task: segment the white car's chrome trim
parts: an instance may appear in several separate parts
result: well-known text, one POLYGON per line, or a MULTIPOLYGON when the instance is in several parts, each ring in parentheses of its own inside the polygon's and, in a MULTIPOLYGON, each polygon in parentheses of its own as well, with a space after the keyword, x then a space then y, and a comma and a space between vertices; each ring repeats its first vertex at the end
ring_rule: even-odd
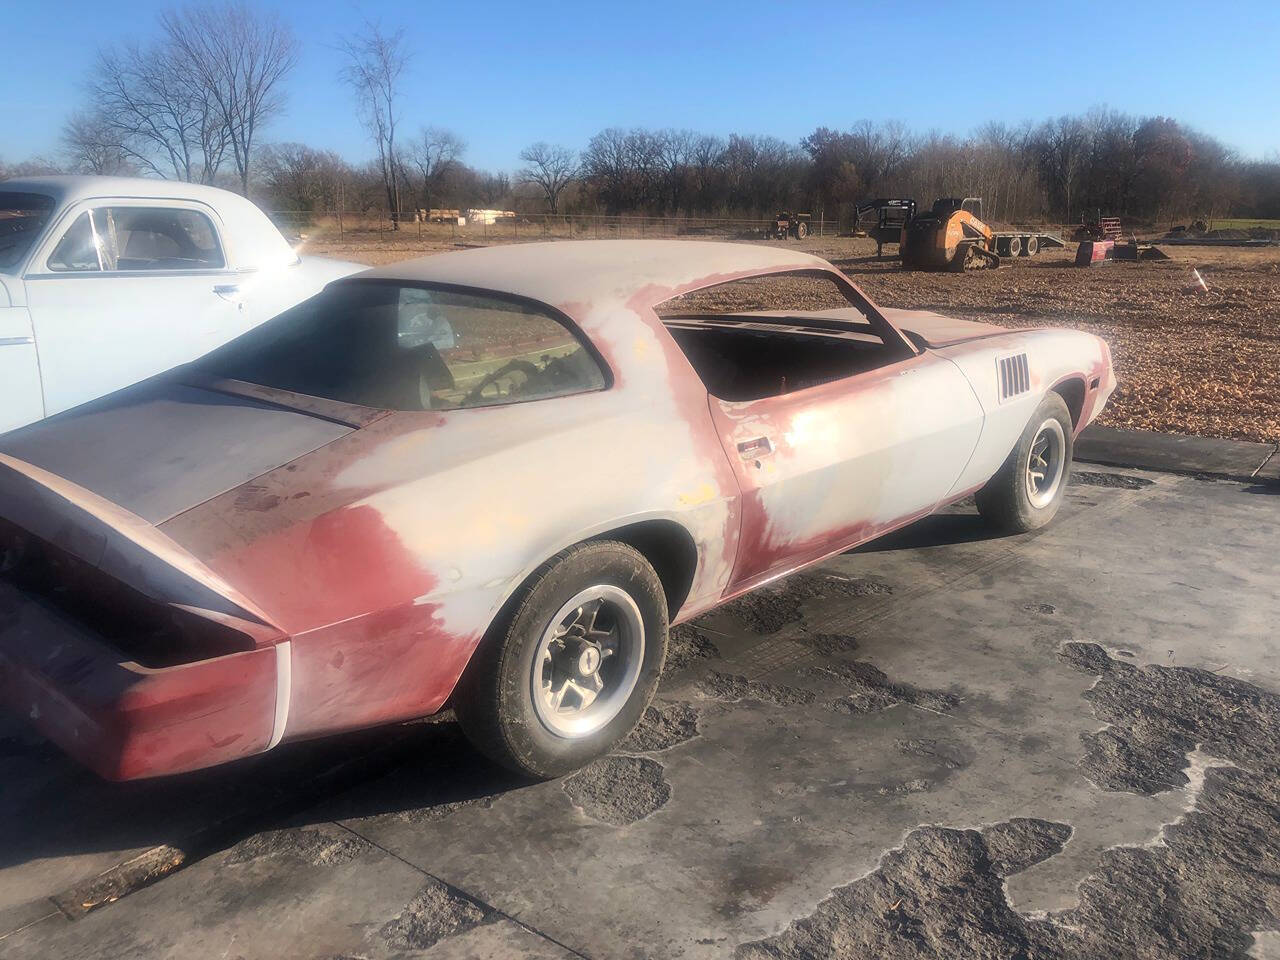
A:
POLYGON ((272 735, 266 749, 271 749, 280 743, 284 735, 288 718, 291 694, 291 641, 284 641, 275 645, 276 671, 276 700, 272 735))
POLYGON ((0 338, 0 346, 4 346, 30 344, 34 343, 34 337, 10 337, 8 338, 0 338))

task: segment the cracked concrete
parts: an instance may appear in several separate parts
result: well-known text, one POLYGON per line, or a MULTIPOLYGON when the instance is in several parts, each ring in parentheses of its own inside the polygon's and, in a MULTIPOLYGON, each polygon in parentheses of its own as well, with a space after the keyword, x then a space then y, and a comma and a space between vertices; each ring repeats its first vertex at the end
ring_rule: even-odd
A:
POLYGON ((686 623, 673 627, 670 632, 665 669, 668 673, 680 670, 702 659, 719 657, 720 653, 717 647, 706 634, 694 625, 686 623))
POLYGON ((257 834, 241 842, 231 849, 225 861, 228 865, 244 863, 266 857, 288 857, 310 866, 334 865, 347 862, 369 850, 369 844, 357 836, 346 832, 328 833, 313 829, 288 828, 257 834))
POLYGON ((798 687, 752 680, 742 676, 714 672, 703 679, 698 686, 699 693, 706 698, 727 701, 753 700, 778 706, 787 706, 811 703, 817 698, 813 691, 798 687))
POLYGON ((851 692, 832 702, 829 707, 840 712, 857 713, 888 708, 901 702, 940 712, 946 712, 958 704, 961 698, 955 694, 938 690, 920 689, 906 683, 895 682, 871 662, 858 660, 813 669, 810 675, 832 677, 843 686, 850 688, 851 692))
POLYGON ((286 746, 237 781, 236 769, 172 784, 92 785, 59 758, 0 752, 0 916, 23 928, 0 941, 5 959, 205 956, 500 957, 722 958, 741 948, 744 956, 1083 957, 1259 956, 1276 942, 1280 807, 1274 725, 1280 680, 1280 560, 1275 549, 1273 498, 1253 496, 1245 486, 1160 475, 1153 487, 1073 485, 1056 524, 1029 537, 991 538, 964 506, 777 585, 783 602, 750 623, 726 611, 681 628, 669 686, 622 752, 572 779, 532 784, 484 763, 447 723, 410 725, 395 767, 253 827, 273 842, 242 837, 73 922, 49 906, 49 893, 69 889, 113 852, 165 839, 159 828, 182 810, 197 820, 228 801, 229 790, 198 806, 224 778, 257 799, 287 794, 308 768, 282 765, 304 745, 286 746), (392 944, 383 931, 409 932, 411 907, 434 882, 462 903, 421 900, 420 929, 452 931, 425 950, 392 944), (347 828, 365 845, 357 856, 326 856, 323 839, 347 828), (82 798, 79 816, 67 816, 64 797, 82 798), (831 706, 859 695, 871 709, 831 706))
POLYGON ((699 712, 692 705, 681 703, 655 704, 648 707, 636 729, 619 745, 619 751, 644 753, 664 751, 687 741, 698 735, 698 724, 699 712))
POLYGON ((760 634, 772 634, 801 619, 803 606, 810 601, 881 597, 892 595, 892 587, 875 577, 849 577, 834 573, 800 573, 788 578, 784 584, 770 585, 732 601, 724 607, 724 612, 733 616, 754 632, 760 634))
POLYGON ((1150 478, 1129 474, 1119 473, 1086 471, 1073 469, 1069 481, 1069 485, 1082 485, 1106 487, 1134 490, 1143 488, 1153 485, 1154 481, 1150 478))
POLYGON ((573 804, 589 817, 616 826, 626 826, 648 817, 666 804, 671 795, 671 785, 663 778, 663 765, 651 758, 616 755, 598 760, 563 780, 563 790, 573 804))
POLYGON ((985 831, 925 827, 912 832, 900 848, 890 851, 870 875, 833 891, 809 917, 793 922, 781 935, 741 945, 734 953, 739 960, 791 960, 832 957, 874 957, 883 960, 930 957, 992 957, 1029 956, 1032 943, 1027 921, 1008 906, 1001 882, 1003 876, 1014 873, 1059 851, 1071 831, 1067 825, 1026 818, 997 825, 985 831))
POLYGON ((438 881, 430 880, 394 919, 388 922, 380 931, 381 936, 388 945, 397 950, 426 950, 445 938, 465 931, 482 923, 487 919, 489 912, 470 899, 459 895, 438 881))
POLYGON ((1098 717, 1109 724, 1104 730, 1084 736, 1086 752, 1081 764, 1092 780, 1104 788, 1151 794, 1186 784, 1187 756, 1198 747, 1202 752, 1250 767, 1280 767, 1280 696, 1240 680, 1193 668, 1152 665, 1140 667, 1110 658, 1100 645, 1088 643, 1068 643, 1061 652, 1063 661, 1099 679, 1085 695, 1098 717))
POLYGON ((836 657, 853 654, 859 649, 860 645, 856 637, 840 634, 819 633, 814 635, 801 635, 795 638, 796 642, 802 643, 824 657, 836 657))

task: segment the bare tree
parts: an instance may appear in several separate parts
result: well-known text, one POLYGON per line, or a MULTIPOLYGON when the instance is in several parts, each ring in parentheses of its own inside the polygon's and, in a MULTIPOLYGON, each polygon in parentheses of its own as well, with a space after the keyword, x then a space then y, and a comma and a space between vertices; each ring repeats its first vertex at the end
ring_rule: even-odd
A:
POLYGON ((333 151, 322 151, 297 143, 282 143, 265 147, 258 164, 263 173, 272 203, 288 211, 309 214, 336 211, 349 182, 355 179, 354 170, 333 151))
POLYGON ((395 136, 398 122, 397 109, 401 80, 409 60, 403 27, 386 35, 377 24, 367 24, 364 33, 341 41, 341 48, 348 60, 340 75, 356 92, 362 122, 375 141, 381 174, 394 229, 398 229, 398 214, 400 210, 400 172, 397 160, 395 136))
POLYGON ((99 112, 77 111, 70 116, 64 125, 61 136, 64 156, 70 169, 77 172, 98 175, 131 175, 137 172, 121 143, 116 131, 99 112))
POLYGON ((221 165, 228 140, 227 132, 207 93, 169 42, 164 41, 144 47, 134 44, 100 51, 89 84, 92 111, 121 152, 135 165, 158 176, 211 184, 221 165))
POLYGON ((527 165, 517 173, 517 182, 537 185, 543 192, 549 213, 556 215, 561 194, 578 173, 577 153, 566 147, 552 145, 540 140, 522 150, 518 157, 527 165))
POLYGON ((465 150, 466 146, 463 140, 448 130, 434 127, 426 127, 412 143, 409 152, 409 158, 420 176, 420 202, 425 209, 432 206, 432 196, 437 193, 441 183, 454 169, 465 150))
POLYGON ((260 128, 284 106, 280 83, 296 63, 297 43, 290 28, 273 13, 260 12, 242 3, 227 3, 167 11, 160 16, 162 28, 179 61, 175 66, 188 72, 197 81, 215 109, 229 141, 242 192, 247 196, 253 147, 260 128))
POLYGON ((672 214, 677 214, 682 206, 689 174, 689 164, 694 155, 698 135, 691 130, 676 130, 668 129, 658 133, 661 162, 666 183, 665 199, 672 214))
POLYGON ((1074 195, 1091 148, 1089 130, 1079 117, 1064 116, 1043 124, 1036 136, 1036 145, 1041 173, 1052 200, 1065 212, 1066 222, 1072 222, 1074 195))

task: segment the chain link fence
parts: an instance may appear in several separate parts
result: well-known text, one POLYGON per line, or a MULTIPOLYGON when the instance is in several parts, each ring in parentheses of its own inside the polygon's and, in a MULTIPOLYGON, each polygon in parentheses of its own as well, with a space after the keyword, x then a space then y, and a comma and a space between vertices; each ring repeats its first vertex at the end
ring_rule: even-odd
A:
MULTIPOLYGON (((368 242, 372 240, 469 240, 485 242, 554 239, 675 238, 688 237, 761 238, 777 230, 777 218, 753 219, 680 216, 676 217, 633 215, 557 214, 522 214, 470 217, 464 212, 461 218, 434 218, 406 213, 394 218, 384 212, 327 212, 276 210, 267 213, 286 235, 368 242)), ((803 220, 806 235, 836 237, 840 221, 815 215, 803 220)))

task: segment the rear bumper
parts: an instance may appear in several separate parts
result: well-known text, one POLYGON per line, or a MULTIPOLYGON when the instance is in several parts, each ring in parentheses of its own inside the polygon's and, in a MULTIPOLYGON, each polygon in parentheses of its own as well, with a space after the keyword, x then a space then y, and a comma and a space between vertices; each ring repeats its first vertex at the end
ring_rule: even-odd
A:
POLYGON ((214 765, 263 751, 273 744, 278 684, 276 651, 272 646, 155 670, 122 659, 120 654, 79 625, 30 598, 9 583, 0 581, 0 701, 31 721, 41 733, 79 761, 107 779, 124 780, 176 773, 214 765))

